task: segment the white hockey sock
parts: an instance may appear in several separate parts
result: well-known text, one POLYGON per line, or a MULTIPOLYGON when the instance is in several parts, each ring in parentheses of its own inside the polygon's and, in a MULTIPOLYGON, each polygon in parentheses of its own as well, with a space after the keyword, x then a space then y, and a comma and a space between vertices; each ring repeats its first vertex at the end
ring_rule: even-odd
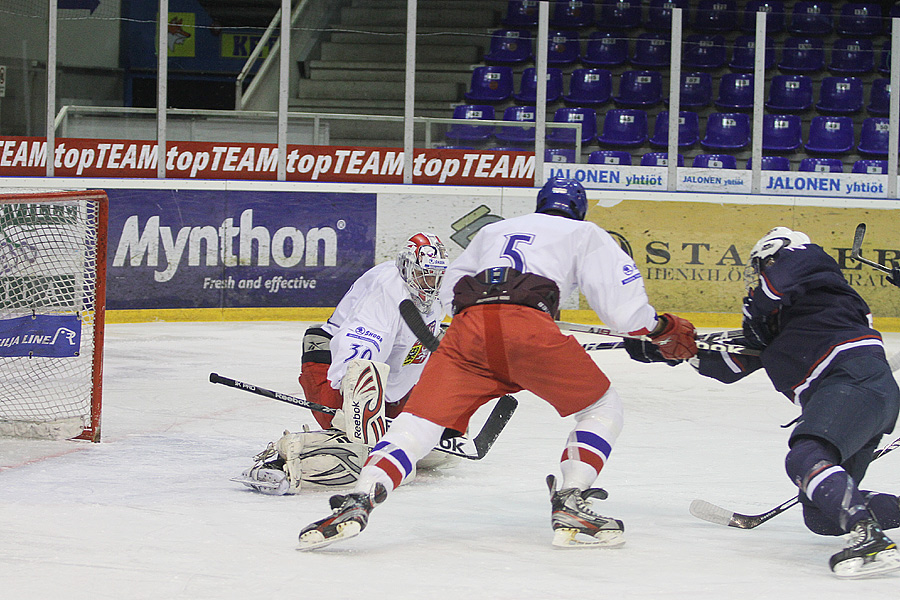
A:
POLYGON ((614 444, 622 429, 623 423, 623 409, 621 399, 611 387, 605 395, 592 405, 575 414, 576 423, 568 438, 566 446, 561 458, 561 470, 563 478, 561 490, 573 487, 583 490, 591 487, 608 459, 614 444))
POLYGON ((439 441, 444 428, 427 420, 408 413, 401 413, 392 423, 386 434, 373 448, 360 475, 354 490, 358 492, 371 493, 376 483, 382 483, 389 492, 396 488, 407 478, 413 475, 415 463, 429 453, 439 441))

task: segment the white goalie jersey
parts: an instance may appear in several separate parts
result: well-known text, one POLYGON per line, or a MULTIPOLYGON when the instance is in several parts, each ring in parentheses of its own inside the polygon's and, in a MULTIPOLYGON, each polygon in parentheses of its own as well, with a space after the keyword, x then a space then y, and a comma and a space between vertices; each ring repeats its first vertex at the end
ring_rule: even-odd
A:
MULTIPOLYGON (((334 389, 339 389, 341 380, 346 372, 348 362, 357 359, 386 363, 390 368, 385 390, 388 402, 395 403, 401 400, 418 380, 429 354, 402 319, 398 308, 401 301, 409 298, 409 292, 394 262, 383 262, 362 275, 344 296, 323 328, 334 337, 330 344, 332 363, 328 371, 328 379, 334 389)), ((436 332, 445 314, 440 302, 433 302, 430 311, 422 316, 433 332, 436 332)))

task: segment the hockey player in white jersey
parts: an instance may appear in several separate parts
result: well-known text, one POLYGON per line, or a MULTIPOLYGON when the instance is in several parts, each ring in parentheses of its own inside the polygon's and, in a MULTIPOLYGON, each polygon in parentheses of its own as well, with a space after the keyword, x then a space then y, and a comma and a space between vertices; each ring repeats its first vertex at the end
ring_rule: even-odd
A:
MULTIPOLYGON (((288 432, 256 457, 256 463, 237 480, 253 489, 272 494, 297 493, 302 486, 345 486, 353 483, 369 450, 384 434, 387 427, 386 419, 398 414, 421 373, 429 354, 401 318, 397 305, 404 299, 411 299, 432 331, 437 332, 445 315, 442 304, 437 301, 439 288, 449 262, 445 248, 438 235, 420 231, 408 239, 395 260, 376 265, 361 276, 346 293, 326 323, 310 327, 304 336, 300 382, 307 400, 340 410, 335 416, 312 411, 323 431, 288 432)), ((445 465, 458 459, 443 454, 429 458, 435 464, 445 465)))
POLYGON ((591 487, 605 464, 623 425, 622 402, 607 378, 573 337, 562 334, 555 322, 559 300, 579 288, 605 324, 620 331, 650 336, 666 356, 686 358, 695 355, 694 328, 688 321, 670 314, 658 315, 648 301, 639 269, 606 231, 584 219, 587 209, 586 191, 578 181, 552 178, 538 193, 535 213, 485 225, 447 272, 440 299, 453 309, 453 319, 437 351, 433 354, 402 413, 395 419, 386 436, 373 448, 352 493, 331 497, 332 515, 305 527, 300 535, 300 549, 313 549, 357 535, 366 525, 370 511, 413 472, 412 465, 435 445, 445 428, 464 431, 472 414, 483 404, 500 395, 527 389, 552 405, 562 417, 573 416, 575 422, 561 453, 561 486, 554 475, 548 475, 555 546, 618 546, 624 542, 622 521, 602 516, 591 510, 591 500, 607 498, 604 490, 591 487))

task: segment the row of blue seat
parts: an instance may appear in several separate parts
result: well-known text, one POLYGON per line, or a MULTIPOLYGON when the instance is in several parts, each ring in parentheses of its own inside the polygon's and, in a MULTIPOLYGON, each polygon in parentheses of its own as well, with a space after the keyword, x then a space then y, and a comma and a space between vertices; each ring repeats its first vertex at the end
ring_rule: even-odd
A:
MULTIPOLYGON (((635 38, 633 48, 629 51, 630 39, 614 32, 596 32, 590 35, 583 48, 579 34, 573 31, 551 31, 548 35, 548 64, 558 66, 572 65, 579 62, 588 66, 612 67, 630 64, 645 68, 667 68, 671 61, 670 38, 668 34, 644 33, 635 38)), ((683 38, 682 66, 686 68, 717 69, 725 67, 743 71, 753 70, 755 65, 755 36, 740 36, 730 43, 721 35, 693 34, 683 38)), ((779 44, 781 60, 776 60, 776 51, 773 39, 767 41, 765 63, 767 70, 776 66, 781 70, 791 72, 813 72, 826 70, 826 46, 820 38, 790 37, 779 44)), ((876 70, 875 47, 872 40, 863 38, 841 38, 831 43, 827 70, 839 73, 868 73, 876 70)), ((529 31, 504 29, 493 31, 490 47, 484 58, 486 64, 507 65, 528 64, 534 61, 534 44, 529 31)), ((890 41, 881 46, 877 70, 886 73, 890 71, 890 41)))
MULTIPOLYGON (((883 14, 881 5, 877 3, 846 3, 835 16, 832 2, 796 2, 791 9, 788 23, 785 1, 751 0, 741 9, 734 0, 700 0, 690 12, 688 0, 649 0, 645 19, 640 0, 555 0, 551 8, 550 21, 552 27, 575 28, 598 27, 608 29, 634 29, 642 27, 653 30, 671 30, 672 8, 677 7, 683 10, 683 24, 699 30, 712 31, 755 30, 756 12, 766 12, 766 30, 773 32, 786 31, 802 35, 826 35, 830 34, 875 36, 885 33, 888 28, 883 17, 900 16, 900 8, 894 6, 888 14, 883 14)), ((538 0, 509 0, 503 23, 512 27, 536 27, 538 18, 538 0)))
MULTIPOLYGON (((546 89, 547 103, 553 103, 562 100, 571 105, 599 107, 612 100, 621 107, 652 107, 667 101, 664 95, 662 74, 654 71, 625 71, 619 77, 617 95, 612 96, 613 78, 611 71, 603 69, 575 69, 569 77, 569 92, 564 94, 564 75, 561 69, 549 67, 546 89)), ((778 112, 801 112, 811 109, 830 114, 855 114, 863 109, 865 84, 859 77, 825 77, 819 86, 819 101, 814 105, 813 79, 806 75, 777 75, 771 79, 766 108, 778 112)), ((682 73, 680 91, 680 104, 685 109, 701 109, 713 105, 726 110, 751 110, 754 105, 754 75, 744 73, 726 73, 720 77, 717 98, 713 102, 712 77, 707 73, 682 73)), ((509 68, 477 67, 473 72, 469 91, 464 95, 468 103, 475 104, 489 103, 500 104, 511 99, 520 104, 535 104, 537 96, 536 68, 527 67, 520 76, 518 91, 514 91, 513 73, 509 68)), ((885 77, 871 82, 868 109, 873 115, 882 116, 889 114, 890 80, 885 77)))
MULTIPOLYGON (((555 66, 566 66, 578 63, 588 66, 613 67, 628 63, 645 68, 667 68, 671 61, 671 46, 668 34, 645 33, 635 37, 633 49, 629 52, 629 38, 614 32, 593 32, 583 46, 577 31, 551 31, 548 35, 548 64, 555 66)), ((694 34, 683 38, 682 64, 683 68, 714 69, 728 67, 737 70, 753 70, 755 57, 755 36, 740 36, 731 44, 722 35, 694 34)), ((822 39, 804 37, 790 37, 780 43, 780 59, 776 60, 775 42, 768 37, 765 60, 766 68, 778 67, 781 71, 796 72, 813 72, 826 70, 826 47, 822 39)), ((840 38, 830 44, 830 55, 827 70, 843 73, 868 73, 876 70, 874 43, 868 38, 840 38)), ((534 44, 529 32, 522 30, 495 30, 492 35, 490 47, 484 58, 487 64, 507 65, 526 64, 534 61, 534 44)), ((881 47, 877 69, 882 72, 890 72, 890 42, 886 41, 881 47)))
MULTIPOLYGON (((855 128, 852 118, 844 116, 816 116, 811 120, 806 142, 802 141, 802 121, 799 115, 764 115, 762 149, 766 152, 784 153, 804 148, 808 153, 843 154, 854 150, 865 155, 884 155, 888 154, 889 119, 878 117, 866 118, 861 125, 859 144, 855 145, 855 128)), ((603 145, 619 147, 635 147, 648 143, 652 146, 668 147, 669 114, 666 110, 657 115, 653 135, 649 137, 647 112, 637 109, 616 109, 605 112, 602 132, 598 132, 596 114, 592 108, 558 108, 552 122, 580 124, 580 144, 588 144, 596 140, 603 145)), ((690 147, 699 142, 704 148, 716 150, 737 150, 747 147, 751 141, 751 125, 749 115, 742 113, 713 113, 707 118, 704 135, 701 140, 699 114, 682 110, 679 114, 678 143, 679 147, 690 147)), ((534 143, 536 128, 521 125, 513 126, 474 125, 460 122, 448 128, 445 137, 450 141, 486 142, 493 137, 509 143, 534 143)), ((464 105, 456 108, 453 116, 462 120, 494 120, 493 106, 464 105)), ((535 121, 535 107, 514 106, 505 109, 502 121, 524 124, 535 121)), ((557 144, 574 144, 576 128, 549 128, 546 141, 557 144)))

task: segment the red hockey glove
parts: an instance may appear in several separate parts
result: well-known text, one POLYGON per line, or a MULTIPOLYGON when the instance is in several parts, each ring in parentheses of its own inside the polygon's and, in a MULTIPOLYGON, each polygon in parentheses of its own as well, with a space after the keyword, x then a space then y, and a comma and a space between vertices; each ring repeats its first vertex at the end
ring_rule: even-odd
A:
POLYGON ((669 313, 657 316, 660 322, 655 331, 649 336, 659 348, 661 354, 668 359, 688 359, 696 355, 697 349, 695 338, 695 328, 690 321, 669 313))

